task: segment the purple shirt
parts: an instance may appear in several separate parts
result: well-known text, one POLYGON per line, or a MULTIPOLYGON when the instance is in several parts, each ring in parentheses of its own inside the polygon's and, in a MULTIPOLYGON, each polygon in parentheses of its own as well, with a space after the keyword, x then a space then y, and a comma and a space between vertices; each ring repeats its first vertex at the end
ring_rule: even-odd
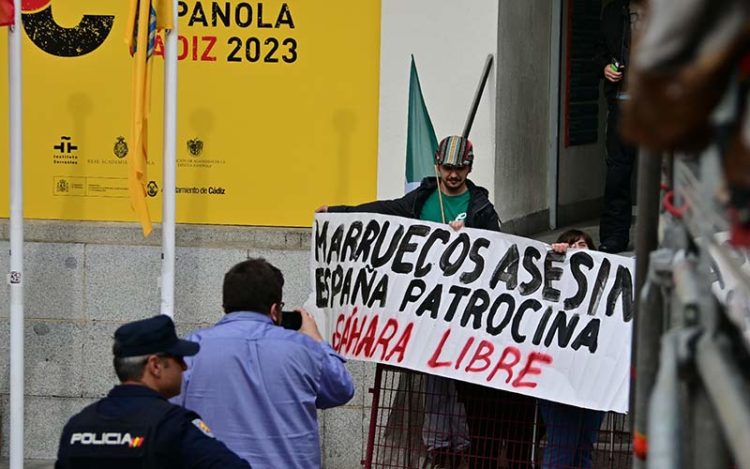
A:
POLYGON ((347 403, 354 395, 354 385, 343 359, 325 342, 318 343, 306 335, 274 325, 269 316, 251 312, 236 312, 225 315, 215 326, 193 332, 187 339, 201 343, 200 352, 194 357, 186 357, 188 369, 183 376, 182 393, 172 401, 199 413, 218 439, 251 464, 254 469, 263 468, 307 469, 321 467, 320 448, 316 408, 324 409, 347 403))

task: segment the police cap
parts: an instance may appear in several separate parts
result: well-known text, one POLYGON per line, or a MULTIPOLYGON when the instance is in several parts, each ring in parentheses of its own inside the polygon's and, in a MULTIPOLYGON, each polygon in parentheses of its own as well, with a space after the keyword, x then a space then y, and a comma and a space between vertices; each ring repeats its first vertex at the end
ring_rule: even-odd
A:
POLYGON ((123 325, 116 330, 114 336, 115 340, 114 355, 120 358, 160 353, 164 353, 175 356, 191 356, 197 354, 200 347, 198 343, 179 339, 176 334, 174 324, 171 318, 165 315, 160 315, 150 318, 132 322, 123 325))

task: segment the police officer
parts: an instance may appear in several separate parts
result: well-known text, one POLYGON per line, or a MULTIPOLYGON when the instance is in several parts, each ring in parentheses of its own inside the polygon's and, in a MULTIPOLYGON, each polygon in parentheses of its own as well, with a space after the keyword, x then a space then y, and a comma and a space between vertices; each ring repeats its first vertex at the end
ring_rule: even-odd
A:
POLYGON ((109 469, 132 468, 250 468, 249 464, 230 451, 225 445, 214 438, 209 428, 196 413, 169 403, 167 399, 180 393, 182 374, 186 367, 183 357, 198 354, 199 343, 178 339, 173 321, 167 316, 161 315, 125 324, 116 330, 113 349, 115 371, 121 383, 113 388, 106 397, 87 407, 71 418, 64 428, 61 438, 55 469, 80 468, 104 468, 109 469))

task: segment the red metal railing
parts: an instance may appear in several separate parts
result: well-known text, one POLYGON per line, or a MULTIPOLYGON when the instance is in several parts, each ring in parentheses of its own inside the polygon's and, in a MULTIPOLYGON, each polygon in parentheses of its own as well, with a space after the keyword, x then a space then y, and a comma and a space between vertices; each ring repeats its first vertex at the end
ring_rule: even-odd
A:
POLYGON ((598 412, 550 403, 516 394, 383 365, 377 365, 374 386, 370 390, 373 396, 365 458, 362 463, 366 469, 385 468, 513 469, 530 468, 559 469, 571 468, 624 469, 631 467, 631 441, 628 423, 624 415, 598 412))

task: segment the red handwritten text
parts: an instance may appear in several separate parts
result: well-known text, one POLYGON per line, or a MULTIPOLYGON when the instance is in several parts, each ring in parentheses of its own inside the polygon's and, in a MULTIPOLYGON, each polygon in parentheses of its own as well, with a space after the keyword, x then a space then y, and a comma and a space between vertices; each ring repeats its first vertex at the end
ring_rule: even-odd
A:
POLYGON ((544 371, 539 365, 550 365, 553 360, 551 355, 539 352, 531 352, 525 357, 517 347, 510 345, 501 349, 496 347, 491 341, 481 340, 475 345, 476 339, 470 336, 460 349, 460 353, 456 357, 443 356, 445 347, 450 338, 451 330, 447 329, 443 334, 427 363, 427 367, 431 369, 446 368, 450 367, 456 370, 462 369, 465 373, 486 373, 485 381, 490 382, 500 373, 513 388, 535 388, 538 383, 531 380, 531 376, 539 375, 544 371))
POLYGON ((412 335, 413 323, 409 322, 404 326, 394 318, 388 318, 381 323, 378 314, 358 315, 358 308, 355 307, 350 314, 340 314, 337 319, 332 339, 332 347, 338 352, 353 357, 372 358, 380 348, 379 361, 390 362, 394 357, 396 363, 401 363, 412 335))

